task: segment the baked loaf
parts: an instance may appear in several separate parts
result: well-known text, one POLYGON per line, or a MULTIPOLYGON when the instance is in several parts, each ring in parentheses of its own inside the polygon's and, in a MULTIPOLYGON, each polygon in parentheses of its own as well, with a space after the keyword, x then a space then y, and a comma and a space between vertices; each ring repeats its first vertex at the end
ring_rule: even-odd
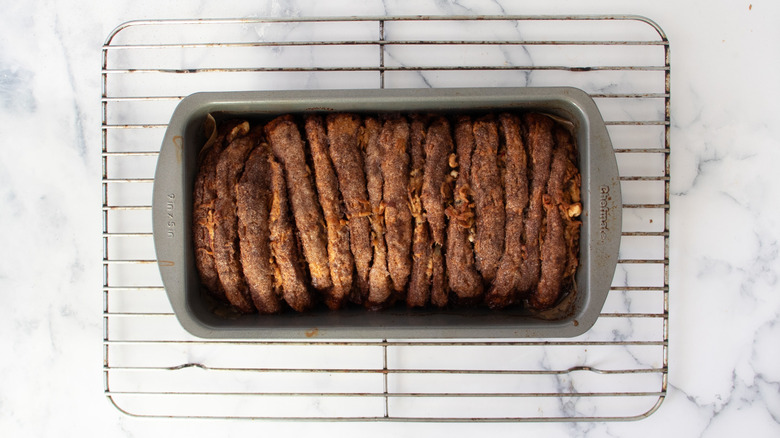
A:
POLYGON ((567 128, 544 114, 507 112, 494 114, 309 114, 299 117, 289 114, 259 123, 233 119, 222 122, 201 153, 193 193, 193 236, 196 264, 205 292, 241 313, 277 313, 292 309, 300 313, 323 305, 333 311, 350 305, 375 310, 400 305, 411 307, 484 306, 494 309, 520 305, 537 312, 555 307, 564 296, 576 293, 575 276, 579 262, 580 200, 580 177, 576 144, 567 128))

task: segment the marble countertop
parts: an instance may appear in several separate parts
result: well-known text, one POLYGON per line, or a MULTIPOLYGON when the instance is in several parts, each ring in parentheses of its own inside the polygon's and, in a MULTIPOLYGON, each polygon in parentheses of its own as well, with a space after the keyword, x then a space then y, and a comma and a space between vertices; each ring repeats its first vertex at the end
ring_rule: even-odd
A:
POLYGON ((674 436, 731 437, 745 432, 757 437, 780 436, 780 296, 778 292, 780 213, 775 201, 780 184, 773 168, 780 162, 779 82, 776 77, 780 62, 780 4, 766 0, 749 2, 663 1, 634 5, 608 0, 581 3, 508 1, 334 2, 296 1, 163 3, 147 0, 117 3, 37 0, 4 4, 0 22, 0 188, 3 255, 0 264, 0 352, 0 429, 4 436, 244 436, 251 433, 332 436, 438 434, 462 437, 479 433, 545 436, 674 436), (671 45, 671 183, 668 394, 658 411, 642 421, 508 424, 324 423, 143 419, 125 416, 108 402, 103 392, 101 269, 101 46, 112 29, 130 19, 379 15, 542 14, 640 14, 653 20, 665 30, 671 45))

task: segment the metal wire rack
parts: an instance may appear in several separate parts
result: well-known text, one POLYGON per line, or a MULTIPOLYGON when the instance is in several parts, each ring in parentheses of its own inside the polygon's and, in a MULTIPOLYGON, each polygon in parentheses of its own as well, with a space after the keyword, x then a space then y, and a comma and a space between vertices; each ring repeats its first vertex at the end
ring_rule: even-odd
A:
POLYGON ((133 21, 121 25, 109 35, 103 49, 102 135, 104 384, 107 397, 119 410, 135 416, 162 417, 364 421, 471 421, 494 422, 620 420, 645 418, 656 410, 667 393, 668 333, 670 63, 669 44, 661 28, 650 20, 640 16, 415 16, 133 21), (209 341, 191 337, 179 326, 167 300, 156 265, 151 230, 151 192, 156 158, 168 119, 179 100, 196 91, 337 88, 499 86, 578 86, 593 95, 608 125, 618 159, 624 203, 623 229, 619 263, 606 305, 594 328, 574 339, 541 339, 316 341, 244 340, 209 341))

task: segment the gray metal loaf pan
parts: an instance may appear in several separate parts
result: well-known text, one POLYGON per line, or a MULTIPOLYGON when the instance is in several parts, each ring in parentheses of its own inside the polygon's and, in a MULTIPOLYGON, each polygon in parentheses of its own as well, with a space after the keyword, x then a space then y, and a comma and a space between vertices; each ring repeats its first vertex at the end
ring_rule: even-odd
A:
POLYGON ((153 232, 159 267, 164 285, 176 316, 184 328, 195 336, 207 338, 289 339, 334 338, 361 339, 571 337, 584 333, 595 323, 606 299, 616 267, 621 230, 621 194, 616 160, 606 127, 595 103, 585 92, 575 88, 460 88, 456 89, 394 89, 199 93, 184 98, 173 113, 161 147, 155 175, 153 197, 153 232), (350 111, 355 112, 473 111, 482 112, 503 110, 538 111, 571 122, 579 149, 583 208, 580 247, 580 266, 576 275, 576 294, 569 298, 564 312, 533 315, 520 308, 492 311, 486 308, 458 308, 443 310, 414 310, 401 307, 382 311, 370 311, 358 308, 330 311, 324 308, 304 314, 290 312, 277 315, 227 315, 216 311, 203 294, 195 265, 191 232, 192 189, 199 151, 205 142, 203 126, 208 113, 219 119, 234 116, 260 120, 287 113, 350 111))

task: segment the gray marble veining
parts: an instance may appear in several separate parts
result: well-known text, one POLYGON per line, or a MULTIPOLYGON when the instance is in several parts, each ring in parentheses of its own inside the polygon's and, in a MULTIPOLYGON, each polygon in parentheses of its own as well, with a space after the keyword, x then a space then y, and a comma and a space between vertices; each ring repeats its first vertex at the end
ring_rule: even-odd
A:
MULTIPOLYGON (((776 280, 780 271, 776 165, 780 160, 780 128, 777 123, 779 83, 776 78, 780 40, 775 23, 780 16, 780 7, 772 2, 663 2, 627 8, 656 20, 670 36, 672 59, 672 137, 669 392, 659 411, 641 422, 606 423, 475 425, 355 424, 145 421, 123 415, 105 400, 102 379, 100 171, 100 48, 107 34, 119 23, 135 18, 384 14, 525 14, 612 13, 627 10, 625 4, 604 0, 578 5, 562 2, 465 1, 408 3, 392 1, 345 2, 271 1, 255 4, 133 2, 124 4, 38 1, 5 5, 0 20, 0 132, 3 140, 0 149, 0 238, 6 250, 0 264, 0 377, 0 429, 7 436, 146 436, 166 434, 246 436, 250 433, 389 436, 442 432, 455 437, 482 433, 563 436, 682 436, 727 437, 748 433, 759 437, 780 435, 780 323, 780 299, 776 280)), ((636 347, 607 352, 592 349, 575 358, 578 364, 597 365, 611 360, 629 366, 658 366, 656 354, 636 347)), ((589 390, 589 382, 572 374, 537 380, 538 390, 589 390)), ((653 300, 626 293, 607 302, 613 312, 658 307, 653 300)), ((600 93, 633 92, 617 72, 604 82, 582 82, 581 86, 600 93)), ((559 400, 548 408, 565 413, 595 414, 599 407, 587 401, 559 400)), ((612 338, 649 327, 612 326, 609 321, 586 336, 612 338)), ((397 84, 442 86, 452 79, 428 72, 415 78, 399 78, 397 84)), ((161 354, 186 363, 213 361, 208 351, 182 350, 161 354)), ((538 357, 521 358, 551 370, 562 364, 555 351, 541 350, 538 357)), ((508 76, 489 74, 495 81, 549 86, 540 75, 508 76)), ((496 55, 516 63, 537 62, 539 52, 509 50, 496 55)), ((627 223, 656 228, 662 217, 627 211, 627 223)), ((614 284, 623 284, 645 274, 628 266, 617 273, 614 284)), ((329 86, 331 78, 299 78, 301 86, 329 86)), ((649 117, 646 113, 623 112, 614 116, 631 120, 649 117)), ((650 132, 636 143, 657 141, 657 133, 650 132)), ((229 385, 258 385, 238 379, 229 385)), ((402 54, 387 61, 404 63, 402 54)))

